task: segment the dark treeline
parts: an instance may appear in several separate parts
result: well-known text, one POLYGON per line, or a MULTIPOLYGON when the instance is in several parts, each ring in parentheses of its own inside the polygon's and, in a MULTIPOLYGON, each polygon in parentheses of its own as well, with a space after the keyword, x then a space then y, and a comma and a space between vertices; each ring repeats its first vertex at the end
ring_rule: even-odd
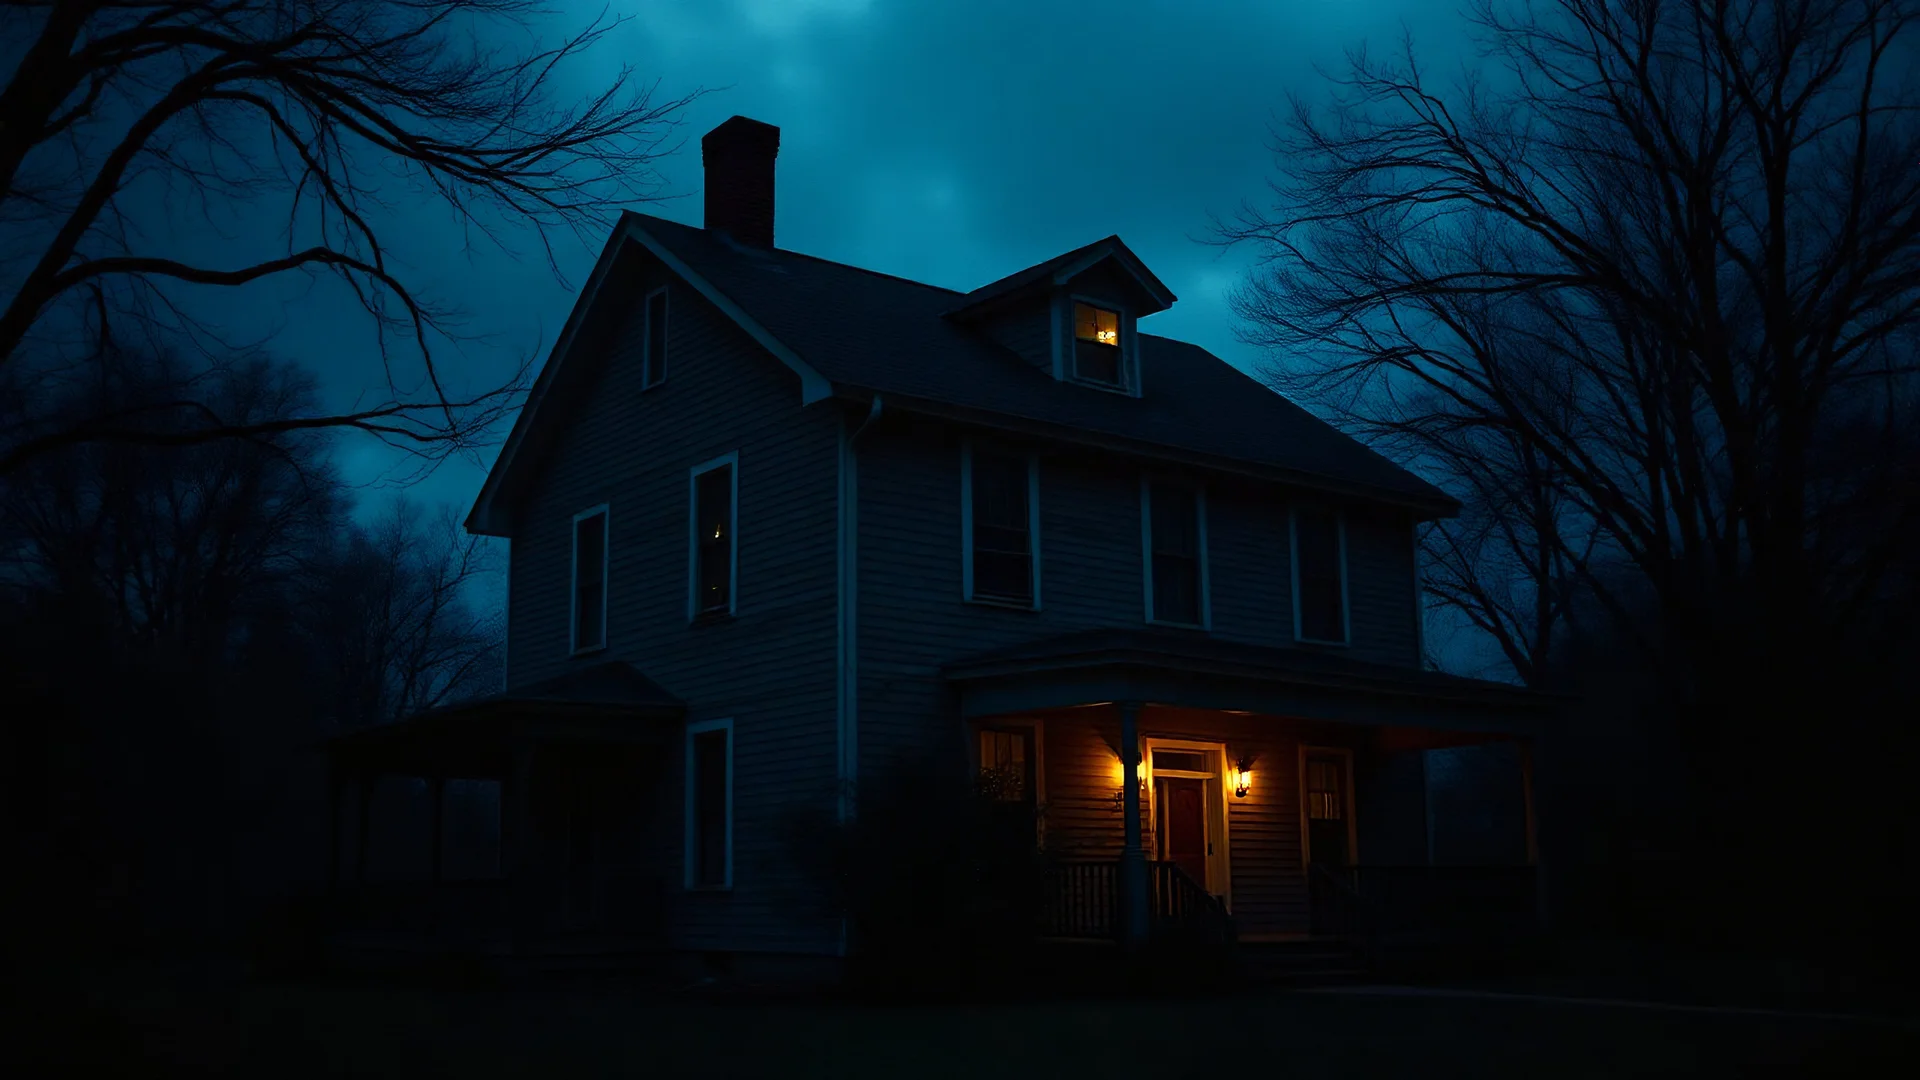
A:
MULTIPOLYGON (((354 521, 356 501, 332 462, 337 433, 289 431, 178 446, 96 441, 57 449, 0 478, 0 670, 4 671, 11 877, 33 881, 31 912, 8 923, 29 943, 116 949, 232 941, 249 933, 265 901, 314 886, 325 874, 327 792, 321 739, 500 686, 501 629, 497 616, 474 607, 471 586, 491 568, 477 538, 463 536, 454 519, 398 500, 354 521)), ((189 413, 147 407, 192 397, 233 422, 261 423, 312 412, 314 387, 304 372, 261 355, 192 363, 161 352, 108 350, 76 382, 30 397, 38 417, 123 415, 142 425, 195 422, 189 413)))

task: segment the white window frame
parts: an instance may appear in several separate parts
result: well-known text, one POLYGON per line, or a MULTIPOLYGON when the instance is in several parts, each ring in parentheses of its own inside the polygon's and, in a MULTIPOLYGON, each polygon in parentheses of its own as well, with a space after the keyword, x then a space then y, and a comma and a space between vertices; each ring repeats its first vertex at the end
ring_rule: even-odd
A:
POLYGON ((701 476, 722 467, 730 467, 729 548, 729 566, 728 603, 723 614, 731 616, 737 613, 740 523, 738 511, 740 476, 738 451, 733 451, 692 467, 689 472, 688 489, 689 498, 688 509, 687 617, 689 622, 721 614, 719 610, 702 612, 699 606, 699 544, 698 483, 701 476))
POLYGON ((605 650, 610 633, 607 619, 610 593, 610 511, 608 503, 602 503, 572 515, 569 534, 570 558, 569 613, 569 654, 573 656, 585 655, 605 650), (578 536, 580 522, 596 515, 603 515, 602 534, 602 575, 600 626, 602 639, 593 645, 583 646, 578 642, 579 568, 578 536))
POLYGON ((1211 631, 1208 511, 1205 486, 1168 477, 1158 477, 1160 483, 1175 484, 1190 488, 1195 494, 1197 523, 1199 610, 1200 622, 1191 623, 1159 618, 1154 609, 1153 540, 1151 489, 1157 478, 1144 473, 1141 479, 1141 518, 1145 621, 1150 624, 1211 631))
POLYGON ((1349 646, 1352 638, 1346 532, 1346 513, 1338 508, 1324 508, 1333 514, 1336 526, 1342 633, 1342 637, 1338 640, 1309 638, 1303 635, 1300 584, 1300 553, 1297 524, 1298 506, 1289 508, 1289 560, 1291 576, 1294 638, 1297 642, 1320 645, 1349 646))
POLYGON ((683 884, 688 891, 725 891, 733 888, 734 848, 734 791, 735 731, 734 720, 730 717, 692 723, 686 727, 684 784, 684 823, 683 884), (722 883, 697 883, 696 878, 698 833, 695 746, 696 736, 723 730, 726 734, 724 821, 724 849, 722 883))
POLYGON ((1028 467, 1028 514, 1031 599, 1028 603, 994 597, 977 597, 974 592, 974 571, 972 485, 973 440, 967 439, 962 442, 961 467, 961 536, 963 600, 972 603, 1018 610, 1042 610, 1039 463, 1037 454, 1006 450, 992 451, 1007 456, 1024 457, 1028 467))
POLYGON ((1135 320, 1130 305, 1112 300, 1068 292, 1064 293, 1055 314, 1056 323, 1054 364, 1056 376, 1063 381, 1090 388, 1135 397, 1139 396, 1139 385, 1135 320), (1118 316, 1121 384, 1115 385, 1078 377, 1075 367, 1075 351, 1074 308, 1075 304, 1084 304, 1101 310, 1114 312, 1118 316))
POLYGON ((662 342, 666 340, 665 336, 670 326, 671 299, 668 286, 663 285, 650 291, 643 297, 641 310, 643 327, 642 344, 642 392, 660 385, 666 380, 665 365, 665 356, 657 358, 652 355, 653 334, 651 324, 652 300, 655 295, 665 295, 666 299, 662 306, 662 342))

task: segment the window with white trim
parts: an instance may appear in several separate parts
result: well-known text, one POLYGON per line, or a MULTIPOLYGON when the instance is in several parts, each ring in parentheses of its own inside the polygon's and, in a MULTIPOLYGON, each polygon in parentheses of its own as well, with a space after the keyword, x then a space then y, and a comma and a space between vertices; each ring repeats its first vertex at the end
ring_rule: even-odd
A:
POLYGON ((601 505, 574 515, 572 535, 572 585, 570 631, 570 652, 582 653, 604 648, 606 643, 607 582, 609 553, 608 536, 608 507, 601 505))
POLYGON ((732 800, 733 784, 732 719, 723 719, 690 724, 687 730, 685 883, 688 888, 729 888, 732 884, 732 800))
POLYGON ((735 586, 737 582, 737 454, 728 454, 692 469, 690 491, 691 532, 689 561, 689 618, 730 614, 735 611, 735 586))
POLYGON ((1303 505, 1294 508, 1291 516, 1295 599, 1296 639, 1304 641, 1345 645, 1348 641, 1348 622, 1343 519, 1338 512, 1322 507, 1303 505))
POLYGON ((1037 528, 1037 466, 1030 456, 968 445, 963 454, 963 519, 966 599, 1031 607, 1039 606, 1037 528))
POLYGON ((667 369, 668 289, 664 286, 648 294, 644 302, 644 330, 642 346, 642 389, 651 388, 664 380, 667 369))
POLYGON ((1196 487, 1166 480, 1148 480, 1143 484, 1148 621, 1203 627, 1207 621, 1204 505, 1203 496, 1196 487))

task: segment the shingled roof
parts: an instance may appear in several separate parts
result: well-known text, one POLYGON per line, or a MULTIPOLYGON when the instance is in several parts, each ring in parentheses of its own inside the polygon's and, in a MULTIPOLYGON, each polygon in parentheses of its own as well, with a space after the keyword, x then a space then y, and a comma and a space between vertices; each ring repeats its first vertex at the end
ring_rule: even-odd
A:
MULTIPOLYGON (((1007 283, 1061 263, 1056 258, 968 294, 781 249, 744 245, 723 234, 629 211, 624 216, 533 392, 468 522, 486 532, 487 507, 534 419, 540 401, 602 281, 628 240, 650 250, 802 377, 804 401, 830 396, 865 401, 881 394, 889 410, 933 409, 993 423, 996 419, 1052 432, 1097 437, 1150 455, 1157 452, 1225 466, 1245 465, 1300 483, 1393 501, 1427 516, 1450 516, 1458 504, 1445 493, 1329 425, 1199 346, 1143 332, 1138 335, 1141 390, 1139 397, 1100 392, 1056 380, 960 319, 947 317, 1007 283)), ((1069 254, 1083 253, 1119 240, 1110 237, 1069 254)))
POLYGON ((842 391, 858 390, 908 396, 1321 476, 1422 501, 1450 504, 1450 497, 1307 412, 1197 345, 1140 333, 1142 389, 1139 398, 1099 392, 1060 382, 977 332, 942 317, 969 294, 787 251, 738 246, 723 235, 636 213, 634 221, 842 391))

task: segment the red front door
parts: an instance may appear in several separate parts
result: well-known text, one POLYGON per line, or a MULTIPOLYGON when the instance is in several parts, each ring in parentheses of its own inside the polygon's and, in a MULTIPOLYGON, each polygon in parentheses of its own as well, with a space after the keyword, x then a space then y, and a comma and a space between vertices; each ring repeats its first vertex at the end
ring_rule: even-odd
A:
POLYGON ((1160 819, 1164 858, 1177 865, 1202 886, 1208 886, 1207 873, 1208 849, 1205 819, 1205 782, 1199 779, 1168 777, 1160 779, 1161 790, 1160 819))

